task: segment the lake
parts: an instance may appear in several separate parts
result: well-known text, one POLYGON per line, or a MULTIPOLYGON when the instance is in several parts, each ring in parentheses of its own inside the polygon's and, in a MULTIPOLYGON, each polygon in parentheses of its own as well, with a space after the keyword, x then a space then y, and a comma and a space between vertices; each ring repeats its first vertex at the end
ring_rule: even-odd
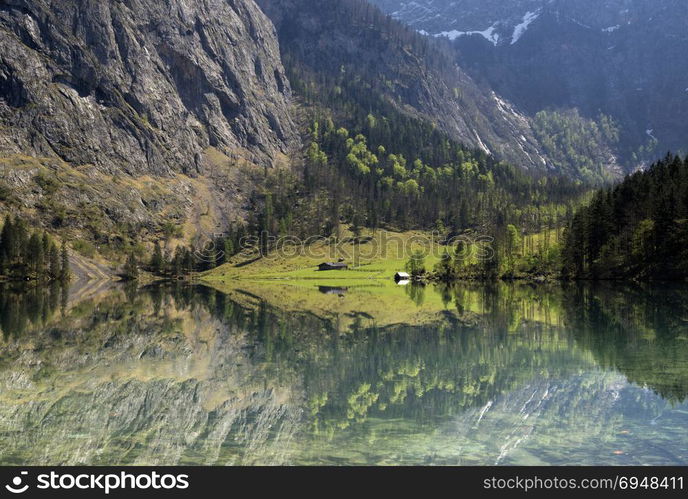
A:
POLYGON ((78 294, 57 287, 31 290, 0 286, 0 465, 688 465, 688 286, 569 285, 471 284, 420 287, 370 283, 353 286, 238 282, 219 289, 180 285, 104 289, 78 294))

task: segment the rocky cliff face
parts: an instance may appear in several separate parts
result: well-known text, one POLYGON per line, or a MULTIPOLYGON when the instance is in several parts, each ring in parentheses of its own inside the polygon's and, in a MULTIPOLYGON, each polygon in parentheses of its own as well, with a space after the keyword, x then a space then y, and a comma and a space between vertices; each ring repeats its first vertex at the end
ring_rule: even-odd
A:
POLYGON ((253 163, 269 165, 298 143, 289 114, 290 88, 282 67, 273 26, 252 0, 173 0, 162 2, 151 0, 7 0, 0 3, 0 156, 15 154, 58 158, 72 165, 94 165, 105 174, 119 173, 165 175, 175 172, 195 174, 204 170, 203 150, 213 147, 231 158, 243 158, 253 163))

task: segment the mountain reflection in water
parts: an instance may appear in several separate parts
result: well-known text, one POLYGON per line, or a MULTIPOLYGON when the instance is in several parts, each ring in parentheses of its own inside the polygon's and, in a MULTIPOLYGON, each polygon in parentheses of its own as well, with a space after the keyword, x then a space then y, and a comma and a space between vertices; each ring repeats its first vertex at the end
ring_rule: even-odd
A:
POLYGON ((316 287, 312 293, 329 302, 293 305, 265 299, 262 290, 247 288, 224 292, 200 286, 158 286, 137 290, 116 289, 70 304, 63 289, 0 289, 0 441, 3 465, 132 464, 146 465, 369 464, 585 464, 688 464, 688 321, 688 289, 589 286, 461 285, 453 287, 396 287, 387 290, 379 317, 356 306, 356 288, 329 294, 316 287))

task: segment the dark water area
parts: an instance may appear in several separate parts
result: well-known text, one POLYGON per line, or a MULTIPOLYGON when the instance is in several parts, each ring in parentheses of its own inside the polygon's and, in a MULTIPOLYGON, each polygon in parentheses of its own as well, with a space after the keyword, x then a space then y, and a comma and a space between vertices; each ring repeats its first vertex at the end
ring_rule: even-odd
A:
MULTIPOLYGON (((499 284, 401 290, 391 299, 403 311, 426 310, 434 299, 442 308, 430 314, 406 314, 401 323, 381 325, 368 313, 361 318, 353 311, 336 323, 313 310, 296 312, 282 303, 254 298, 249 301, 203 286, 157 286, 140 289, 114 289, 74 302, 60 287, 25 289, 0 284, 0 465, 177 465, 311 465, 633 465, 688 464, 688 288, 680 286, 643 288, 617 285, 532 286, 499 284)), ((357 289, 315 288, 318 299, 355 302, 357 289)))

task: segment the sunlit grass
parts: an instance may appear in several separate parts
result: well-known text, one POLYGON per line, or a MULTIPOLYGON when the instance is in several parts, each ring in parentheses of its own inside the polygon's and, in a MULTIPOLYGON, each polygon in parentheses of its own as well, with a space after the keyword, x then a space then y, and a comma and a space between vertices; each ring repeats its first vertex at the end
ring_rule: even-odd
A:
POLYGON ((205 274, 202 279, 212 282, 220 282, 239 279, 248 280, 317 280, 318 282, 376 280, 391 280, 397 271, 403 271, 413 251, 422 250, 426 256, 426 268, 431 271, 445 249, 440 243, 437 238, 428 233, 410 231, 401 233, 383 231, 365 232, 356 243, 348 233, 344 235, 343 242, 334 245, 324 241, 302 246, 290 246, 281 251, 276 250, 261 258, 251 254, 234 258, 231 262, 205 274), (348 270, 320 272, 317 265, 327 262, 336 262, 341 259, 349 266, 348 270))

